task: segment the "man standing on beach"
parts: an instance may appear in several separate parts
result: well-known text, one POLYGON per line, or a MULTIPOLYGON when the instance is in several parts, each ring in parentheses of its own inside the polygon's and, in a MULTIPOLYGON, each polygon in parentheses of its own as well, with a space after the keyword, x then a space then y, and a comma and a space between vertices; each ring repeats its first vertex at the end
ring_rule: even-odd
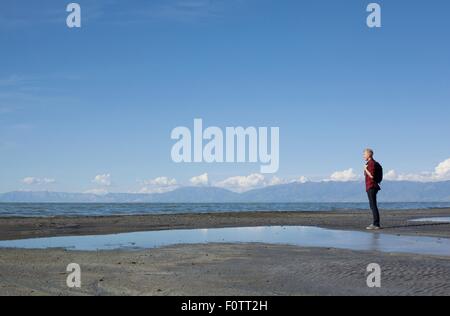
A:
POLYGON ((381 189, 379 184, 382 179, 382 168, 380 164, 373 159, 374 153, 373 149, 366 149, 364 152, 364 158, 366 162, 364 173, 365 177, 366 190, 368 195, 371 210, 372 210, 374 220, 372 224, 366 228, 369 230, 378 230, 381 228, 380 223, 380 218, 379 211, 377 203, 377 194, 381 189))

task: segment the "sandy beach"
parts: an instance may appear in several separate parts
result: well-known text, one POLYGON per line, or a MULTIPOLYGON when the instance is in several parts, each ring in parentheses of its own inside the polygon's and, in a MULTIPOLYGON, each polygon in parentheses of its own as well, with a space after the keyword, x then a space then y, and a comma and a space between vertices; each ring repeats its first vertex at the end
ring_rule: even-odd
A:
MULTIPOLYGON (((114 251, 78 252, 59 249, 35 250, 11 249, 0 249, 0 295, 450 295, 450 256, 436 256, 368 251, 357 251, 327 248, 305 248, 293 246, 264 244, 202 244, 198 245, 178 245, 162 248, 134 251, 114 251), (66 285, 66 266, 73 262, 80 264, 83 272, 82 289, 69 289, 66 285), (377 263, 383 268, 382 287, 378 289, 369 289, 366 284, 366 266, 371 263, 377 263)), ((370 213, 353 211, 349 212, 265 212, 243 213, 94 217, 64 218, 0 218, 0 240, 10 240, 41 237, 91 235, 174 229, 269 226, 313 226, 341 230, 362 231, 370 221, 370 213)), ((450 217, 450 209, 387 211, 383 213, 383 234, 450 238, 450 224, 414 223, 409 220, 427 217, 450 217)))

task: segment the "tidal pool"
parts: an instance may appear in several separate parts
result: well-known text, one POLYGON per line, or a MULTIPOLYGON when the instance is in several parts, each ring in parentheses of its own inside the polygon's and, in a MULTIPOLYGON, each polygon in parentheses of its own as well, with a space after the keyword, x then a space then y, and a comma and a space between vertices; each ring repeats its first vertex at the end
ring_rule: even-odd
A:
POLYGON ((291 226, 275 226, 271 227, 224 228, 214 229, 172 230, 128 233, 107 235, 40 238, 8 241, 0 241, 0 248, 42 249, 53 248, 61 248, 76 251, 121 250, 137 250, 184 244, 233 243, 259 243, 293 245, 303 247, 335 248, 362 251, 373 251, 450 256, 450 239, 443 238, 400 236, 378 233, 372 233, 324 229, 315 227, 291 226))

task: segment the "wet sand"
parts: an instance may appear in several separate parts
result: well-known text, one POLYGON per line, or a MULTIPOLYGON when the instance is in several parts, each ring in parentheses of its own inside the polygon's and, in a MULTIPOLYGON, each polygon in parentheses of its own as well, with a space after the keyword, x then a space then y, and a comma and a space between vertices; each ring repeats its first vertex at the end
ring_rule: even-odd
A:
MULTIPOLYGON (((304 248, 292 246, 255 244, 209 244, 205 245, 181 245, 133 252, 121 251, 75 252, 56 249, 43 250, 28 250, 0 249, 0 295, 450 295, 450 257, 341 250, 326 248, 304 248), (66 285, 66 266, 73 262, 80 264, 82 271, 82 289, 69 289, 66 285), (382 287, 378 289, 369 289, 366 284, 366 266, 371 263, 379 263, 382 269, 382 287)), ((166 229, 205 228, 280 225, 300 225, 349 230, 362 230, 371 221, 368 212, 272 213, 241 213, 186 215, 62 218, 31 219, 9 218, 0 218, 0 240, 57 236, 103 234, 166 229)), ((450 209, 432 210, 391 211, 382 213, 386 229, 381 233, 420 236, 429 236, 450 238, 450 224, 412 223, 407 220, 428 217, 449 217, 450 209)))
POLYGON ((209 245, 185 245, 135 252, 112 251, 108 252, 69 252, 61 250, 48 250, 44 251, 30 250, 1 250, 0 263, 0 295, 191 295, 195 296, 224 295, 450 295, 450 258, 429 257, 416 255, 391 254, 370 252, 360 252, 330 249, 315 249, 276 245, 246 244, 211 244, 209 245), (66 285, 66 266, 73 262, 80 264, 82 271, 82 289, 69 289, 66 285), (380 289, 369 289, 366 284, 366 266, 371 263, 379 263, 382 269, 382 282, 380 289))

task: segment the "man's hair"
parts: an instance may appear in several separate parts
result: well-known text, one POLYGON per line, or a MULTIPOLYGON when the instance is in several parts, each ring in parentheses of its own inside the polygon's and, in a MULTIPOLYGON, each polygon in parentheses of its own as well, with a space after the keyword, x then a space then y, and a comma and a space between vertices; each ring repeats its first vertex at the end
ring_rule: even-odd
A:
POLYGON ((369 153, 372 158, 374 154, 374 151, 372 149, 368 148, 367 149, 366 147, 365 152, 368 152, 369 153))

